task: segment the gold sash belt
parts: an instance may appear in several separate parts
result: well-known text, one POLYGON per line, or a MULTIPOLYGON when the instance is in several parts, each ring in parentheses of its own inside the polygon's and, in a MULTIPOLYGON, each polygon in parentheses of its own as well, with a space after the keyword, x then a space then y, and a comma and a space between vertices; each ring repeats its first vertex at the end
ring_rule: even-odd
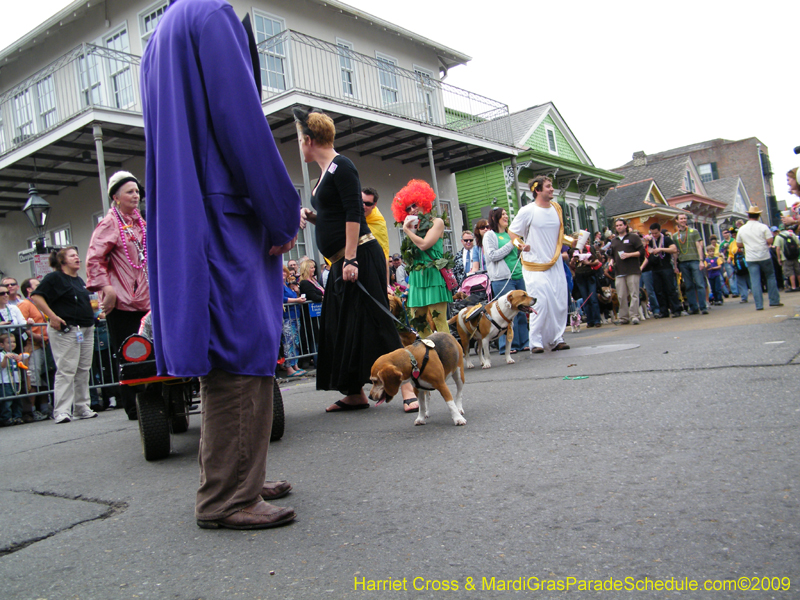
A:
POLYGON ((553 257, 548 263, 539 263, 522 260, 523 268, 528 271, 537 271, 539 272, 548 270, 555 265, 561 253, 561 248, 564 238, 564 227, 562 210, 559 204, 551 201, 551 205, 555 208, 558 214, 560 222, 560 227, 558 239, 561 241, 556 246, 553 257))
MULTIPOLYGON (((344 258, 345 252, 345 247, 340 250, 331 257, 327 259, 331 264, 333 264, 344 258)), ((362 236, 358 239, 358 246, 362 245, 367 242, 376 239, 372 233, 369 233, 362 236)))

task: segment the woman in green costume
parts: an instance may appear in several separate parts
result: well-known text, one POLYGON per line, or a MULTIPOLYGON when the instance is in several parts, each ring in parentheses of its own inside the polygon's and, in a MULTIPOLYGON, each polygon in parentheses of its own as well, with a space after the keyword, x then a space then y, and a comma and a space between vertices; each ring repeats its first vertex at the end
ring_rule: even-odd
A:
MULTIPOLYGON (((440 270, 451 262, 444 256, 442 239, 445 225, 443 220, 432 215, 431 211, 435 195, 429 184, 419 180, 412 180, 395 196, 392 206, 393 213, 397 222, 403 222, 403 230, 407 237, 402 246, 404 261, 409 267, 409 285, 407 305, 414 313, 415 321, 420 322, 425 319, 429 308, 435 331, 449 332, 447 321, 447 304, 452 302, 452 294, 447 288, 440 270)), ((429 337, 434 331, 427 325, 418 329, 421 338, 429 337)))

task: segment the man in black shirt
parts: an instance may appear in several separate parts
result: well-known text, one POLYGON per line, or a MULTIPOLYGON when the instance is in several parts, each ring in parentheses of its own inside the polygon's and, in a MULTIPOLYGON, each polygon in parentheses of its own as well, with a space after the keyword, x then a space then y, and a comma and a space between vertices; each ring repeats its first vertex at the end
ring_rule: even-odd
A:
POLYGON ((653 275, 653 282, 657 299, 662 311, 654 316, 658 318, 665 318, 669 316, 668 306, 671 311, 673 319, 681 316, 681 308, 677 293, 677 289, 673 259, 678 250, 671 238, 668 234, 661 232, 661 227, 657 222, 650 225, 650 234, 651 238, 648 243, 647 252, 647 262, 653 275))

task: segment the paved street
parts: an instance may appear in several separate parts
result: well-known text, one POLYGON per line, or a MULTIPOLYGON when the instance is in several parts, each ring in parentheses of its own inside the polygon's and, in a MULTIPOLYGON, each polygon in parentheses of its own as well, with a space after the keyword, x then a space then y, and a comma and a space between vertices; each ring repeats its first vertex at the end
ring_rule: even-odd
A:
POLYGON ((142 457, 137 426, 120 411, 104 412, 96 419, 57 426, 52 421, 0 430, 1 597, 8 599, 104 599, 155 598, 195 599, 428 598, 564 598, 564 592, 530 589, 542 580, 560 580, 574 598, 800 598, 800 512, 798 503, 800 338, 800 295, 783 294, 784 307, 756 311, 734 299, 711 314, 565 334, 573 351, 522 357, 512 366, 493 353, 494 369, 468 371, 464 403, 467 427, 454 427, 440 396, 434 393, 430 423, 416 428, 399 401, 355 413, 324 414, 337 394, 316 392, 313 380, 294 382, 283 389, 287 420, 285 437, 270 447, 269 478, 292 480, 294 492, 276 504, 295 506, 299 521, 281 529, 251 532, 200 530, 193 519, 199 416, 185 434, 173 436, 173 454, 165 460, 148 464, 142 457), (698 591, 581 591, 579 580, 602 580, 630 586, 645 585, 644 578, 689 585, 686 579, 698 581, 698 591), (705 580, 736 580, 754 588, 781 584, 761 577, 792 579, 789 591, 703 591, 705 580))

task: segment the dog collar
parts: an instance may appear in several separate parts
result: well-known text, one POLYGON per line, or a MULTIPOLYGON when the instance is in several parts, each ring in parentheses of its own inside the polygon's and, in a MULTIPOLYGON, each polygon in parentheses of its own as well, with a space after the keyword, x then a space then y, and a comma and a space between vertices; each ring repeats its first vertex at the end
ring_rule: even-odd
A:
POLYGON ((406 349, 406 351, 409 355, 412 368, 411 378, 416 388, 428 391, 432 391, 436 388, 427 387, 423 386, 419 380, 422 375, 429 360, 430 344, 433 345, 429 340, 420 340, 413 344, 422 343, 425 347, 425 354, 420 368, 413 354, 410 350, 406 349))

